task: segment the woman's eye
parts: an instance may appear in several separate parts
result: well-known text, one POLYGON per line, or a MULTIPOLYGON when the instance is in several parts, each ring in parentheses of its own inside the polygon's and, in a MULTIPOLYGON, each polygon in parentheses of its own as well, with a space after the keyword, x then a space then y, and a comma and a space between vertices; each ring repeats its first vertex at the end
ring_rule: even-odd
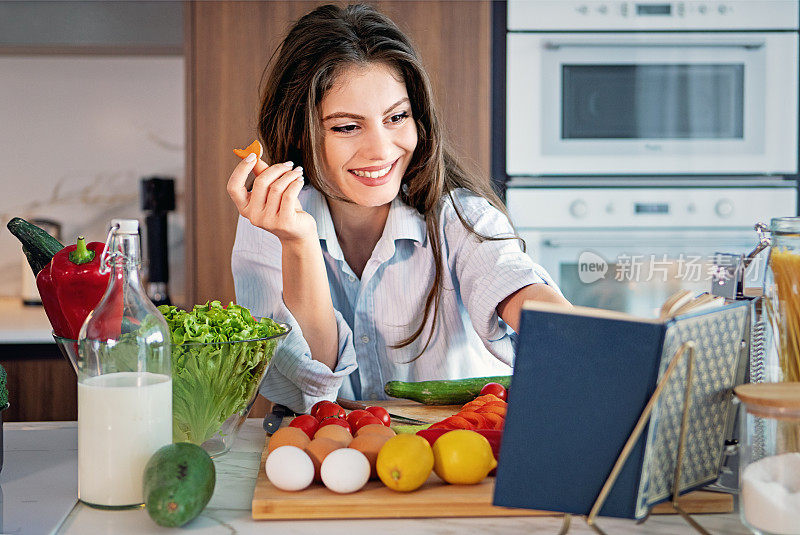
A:
POLYGON ((405 119, 407 119, 409 116, 408 112, 405 111, 391 116, 390 118, 390 122, 396 124, 402 123, 405 119))
POLYGON ((346 133, 351 133, 355 131, 358 125, 354 125, 350 124, 352 125, 348 125, 332 127, 331 130, 335 132, 346 133))

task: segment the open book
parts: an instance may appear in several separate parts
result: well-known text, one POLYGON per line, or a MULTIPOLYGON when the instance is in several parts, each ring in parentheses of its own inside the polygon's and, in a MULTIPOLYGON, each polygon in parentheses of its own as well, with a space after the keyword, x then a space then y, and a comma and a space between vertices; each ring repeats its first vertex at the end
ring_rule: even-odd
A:
MULTIPOLYGON (((495 490, 494 505, 588 514, 624 445, 668 365, 685 342, 694 342, 694 358, 686 449, 681 467, 680 490, 687 491, 714 481, 718 476, 732 420, 731 392, 734 386, 743 380, 750 309, 748 302, 725 304, 711 296, 674 295, 665 304, 662 317, 642 318, 619 312, 582 307, 569 307, 528 301, 523 308, 507 416, 495 490)), ((689 356, 685 353, 666 383, 643 434, 637 441, 599 514, 642 519, 650 507, 669 498, 673 486, 689 356)))
POLYGON ((697 312, 708 309, 717 308, 725 304, 725 298, 720 296, 714 296, 706 292, 696 295, 688 290, 680 290, 672 295, 665 301, 660 310, 660 318, 665 319, 691 312, 697 312))

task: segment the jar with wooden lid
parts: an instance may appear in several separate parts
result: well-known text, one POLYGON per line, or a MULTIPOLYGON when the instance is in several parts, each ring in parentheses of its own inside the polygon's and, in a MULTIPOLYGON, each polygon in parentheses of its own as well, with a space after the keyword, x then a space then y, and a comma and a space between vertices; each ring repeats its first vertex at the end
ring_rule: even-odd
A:
POLYGON ((746 384, 735 387, 735 393, 744 406, 741 412, 740 485, 740 496, 739 507, 741 522, 755 534, 772 535, 800 535, 800 382, 746 384))

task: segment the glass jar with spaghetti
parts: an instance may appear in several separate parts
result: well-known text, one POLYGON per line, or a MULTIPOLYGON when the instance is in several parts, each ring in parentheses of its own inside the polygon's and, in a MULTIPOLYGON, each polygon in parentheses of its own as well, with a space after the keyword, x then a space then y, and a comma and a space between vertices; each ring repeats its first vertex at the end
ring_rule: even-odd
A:
POLYGON ((764 283, 764 307, 767 325, 767 344, 765 357, 764 382, 800 382, 800 217, 772 218, 770 227, 771 247, 764 283))

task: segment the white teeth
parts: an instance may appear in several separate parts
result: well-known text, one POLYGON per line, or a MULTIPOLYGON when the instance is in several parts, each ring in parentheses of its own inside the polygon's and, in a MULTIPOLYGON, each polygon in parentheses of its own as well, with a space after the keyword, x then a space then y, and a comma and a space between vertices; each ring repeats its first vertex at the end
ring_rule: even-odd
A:
POLYGON ((357 170, 350 170, 357 176, 376 179, 376 178, 380 178, 384 176, 390 171, 392 166, 390 165, 386 167, 377 171, 370 172, 357 170))

